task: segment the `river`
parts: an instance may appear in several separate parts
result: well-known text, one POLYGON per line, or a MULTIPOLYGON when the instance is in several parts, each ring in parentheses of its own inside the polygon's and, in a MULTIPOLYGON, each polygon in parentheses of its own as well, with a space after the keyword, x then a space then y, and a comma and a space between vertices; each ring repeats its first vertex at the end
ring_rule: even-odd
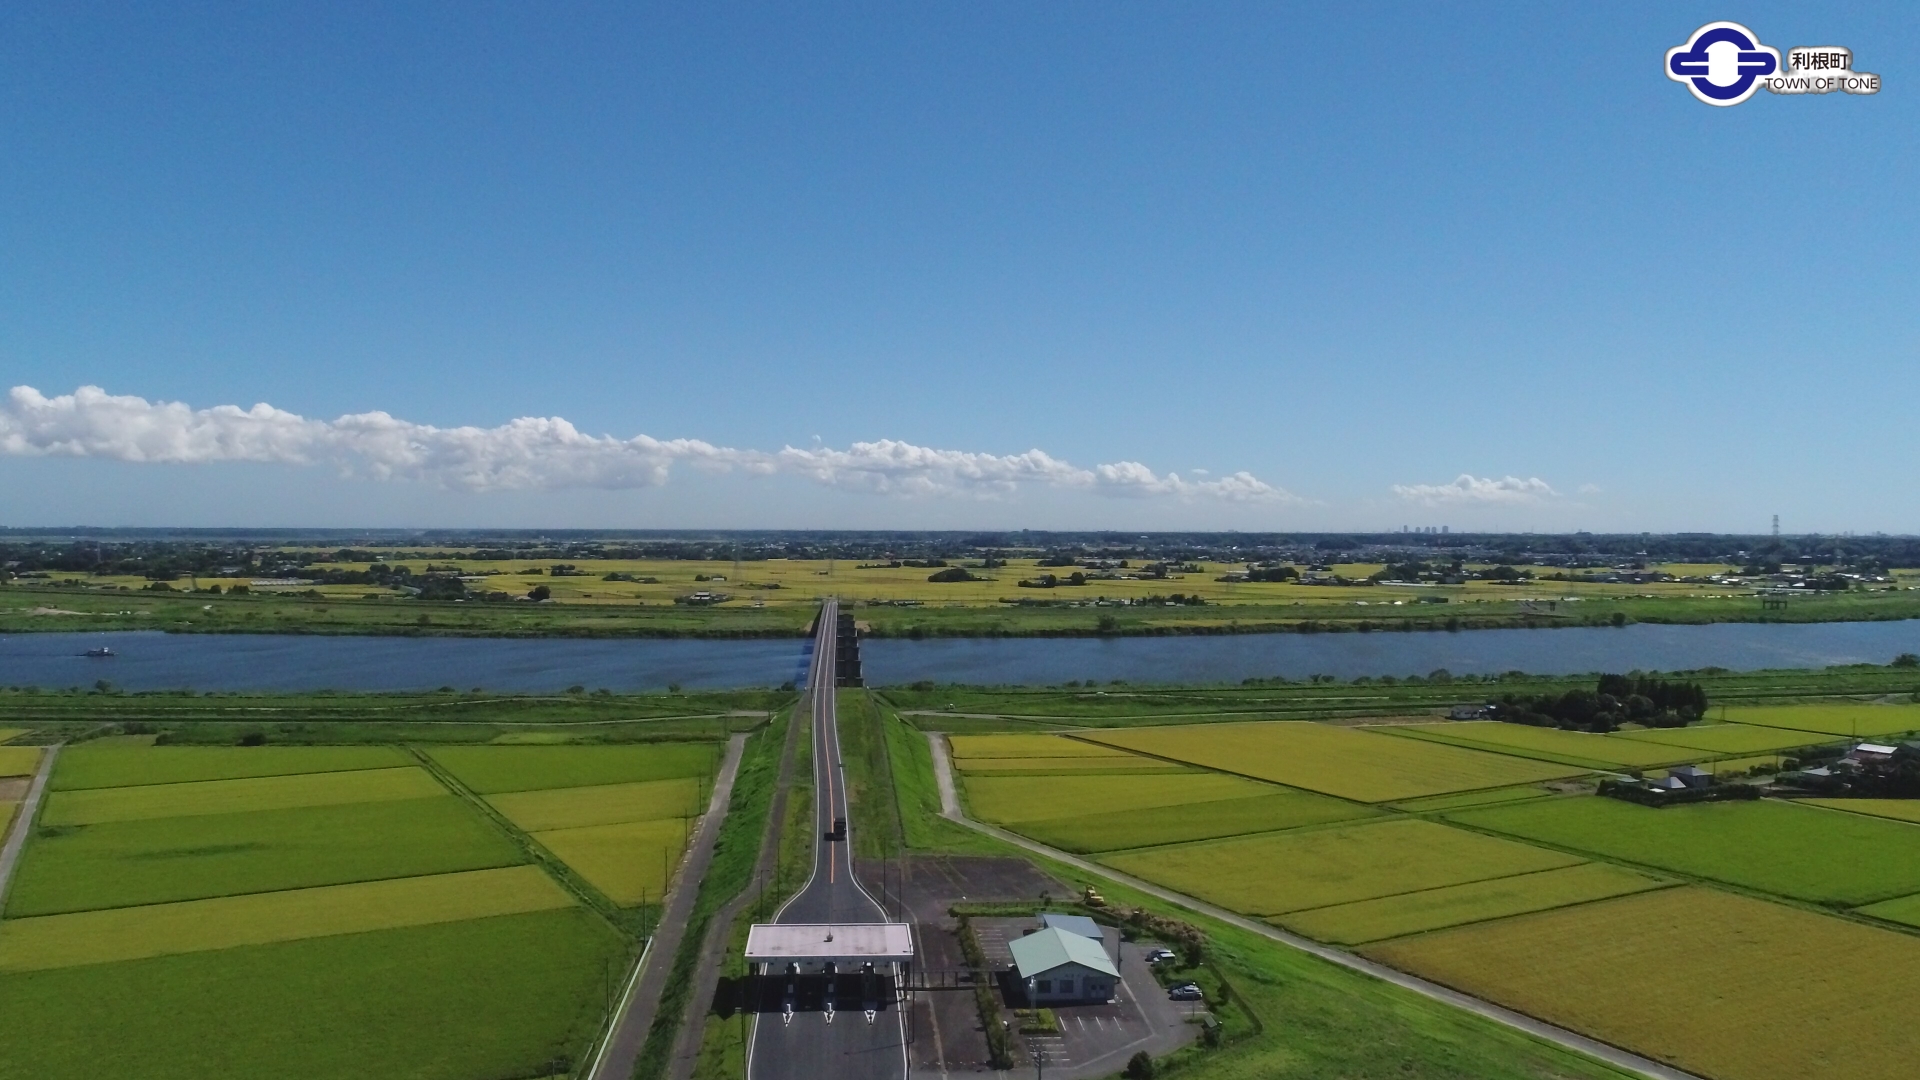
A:
MULTIPOLYGON (((872 640, 862 643, 866 674, 872 685, 936 682, 1048 685, 1074 680, 1180 683, 1236 682, 1249 677, 1424 675, 1442 667, 1455 675, 1520 671, 1543 674, 1641 670, 1808 668, 1851 663, 1886 663, 1902 652, 1920 653, 1920 620, 1892 622, 1791 624, 1634 625, 1622 628, 1159 637, 872 640)), ((0 685, 64 688, 106 680, 121 689, 408 691, 441 688, 553 693, 572 686, 619 691, 773 686, 802 676, 807 643, 801 640, 524 639, 278 635, 209 635, 120 632, 15 634, 0 639, 0 685), (111 659, 87 658, 84 651, 105 646, 117 654, 111 659)))

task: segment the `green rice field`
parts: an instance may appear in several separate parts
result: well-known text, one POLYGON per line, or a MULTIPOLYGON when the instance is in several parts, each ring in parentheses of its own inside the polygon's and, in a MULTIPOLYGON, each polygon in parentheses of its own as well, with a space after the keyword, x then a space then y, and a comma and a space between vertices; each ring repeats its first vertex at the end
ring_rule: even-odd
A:
POLYGON ((1920 892, 1920 831, 1905 824, 1771 801, 1714 803, 1658 809, 1597 797, 1533 802, 1455 812, 1448 819, 1479 828, 1642 865, 1803 900, 1854 906, 1920 892))
POLYGON ((1787 728, 1735 723, 1724 723, 1673 728, 1620 732, 1617 738, 1716 754, 1754 754, 1774 752, 1832 741, 1829 737, 1787 728))
POLYGON ((506 866, 525 861, 519 849, 470 806, 450 794, 416 800, 128 821, 38 829, 17 870, 5 913, 11 918, 506 866))
POLYGON ((1885 901, 1856 909, 1858 913, 1920 929, 1920 894, 1885 901))
POLYGON ((464 785, 482 795, 542 789, 595 786, 710 775, 716 771, 721 751, 719 743, 661 743, 628 745, 476 746, 440 747, 430 752, 433 758, 464 785))
POLYGON ((77 1080, 105 1076, 171 1080, 246 1077, 255 1080, 366 1080, 371 1077, 447 1080, 543 1077, 554 1058, 584 1059, 609 990, 628 953, 623 939, 583 908, 572 908, 26 972, 0 972, 0 1013, 9 1031, 30 1032, 31 1038, 8 1038, 0 1072, 6 1080, 77 1080))
POLYGON ((1538 785, 1523 785, 1514 787, 1426 797, 1389 804, 1392 809, 1415 813, 1422 813, 1551 797, 1557 793, 1538 785))
POLYGON ((510 826, 446 785, 407 751, 390 747, 150 747, 120 740, 83 744, 64 753, 0 919, 0 1018, 31 1038, 5 1040, 0 1080, 73 1080, 110 1075, 197 1080, 216 1075, 357 1080, 372 1076, 465 1080, 541 1078, 583 1060, 633 947, 621 931, 528 855, 528 843, 545 846, 619 904, 657 900, 684 847, 687 815, 701 812, 718 745, 704 743, 452 748, 454 763, 484 787, 510 826), (111 1016, 111 1038, 100 1037, 102 1016, 111 1016))
POLYGON ((678 818, 579 827, 534 833, 533 837, 615 903, 629 906, 649 901, 658 902, 687 838, 687 825, 678 818))
POLYGON ((554 830, 697 815, 706 810, 701 801, 706 788, 701 778, 688 777, 632 783, 505 793, 492 796, 487 801, 523 830, 532 833, 554 830))
POLYGON ((1054 775, 1070 773, 1120 773, 1191 772, 1187 766, 1154 758, 1117 754, 1110 756, 1055 757, 1020 758, 1006 757, 974 758, 959 762, 963 771, 970 774, 990 774, 1054 775))
POLYGON ((1747 707, 1734 706, 1724 710, 1725 720, 1751 725, 1785 728, 1838 737, 1879 737, 1920 730, 1920 705, 1887 705, 1847 702, 1798 705, 1747 707))
POLYGON ((1044 843, 1079 853, 1089 853, 1181 843, 1362 818, 1376 813, 1363 806, 1306 792, 1274 788, 1271 794, 1130 810, 1118 810, 1077 816, 1029 820, 1019 824, 1020 831, 1044 843))
POLYGON ((1266 722, 1132 729, 1087 733, 1082 737, 1113 746, 1362 802, 1382 802, 1453 792, 1506 786, 1579 774, 1583 769, 1430 742, 1305 722, 1266 722))
POLYGON ((1846 799, 1810 798, 1795 801, 1804 804, 1911 823, 1920 823, 1920 800, 1910 799, 1870 799, 1864 798, 1846 799))
POLYGON ((1586 863, 1554 869, 1395 895, 1288 914, 1275 920, 1299 933, 1336 944, 1353 945, 1578 904, 1663 887, 1667 882, 1621 868, 1601 863, 1586 863))
POLYGON ((25 729, 13 728, 0 728, 0 744, 6 743, 18 736, 25 733, 25 729))
POLYGON ((1102 863, 1249 915, 1266 916, 1573 865, 1584 860, 1545 849, 1496 839, 1422 820, 1399 820, 1296 830, 1102 856, 1102 863))
POLYGON ((965 790, 976 817, 1000 823, 1021 822, 1050 818, 1081 817, 1092 814, 1137 811, 1195 803, 1256 797, 1274 793, 1272 786, 1234 776, 1193 770, 1172 774, 1064 774, 1047 778, 1043 784, 1024 776, 972 775, 965 778, 965 790))
POLYGON ((36 747, 0 747, 0 777, 29 776, 37 769, 42 751, 36 747))
POLYGON ((0 921, 0 972, 40 970, 445 922, 570 907, 575 900, 536 866, 515 867, 264 893, 0 921))
POLYGON ((360 771, 347 771, 185 782, 51 792, 39 821, 44 826, 71 826, 174 817, 280 810, 357 803, 401 801, 446 795, 446 790, 425 771, 416 766, 360 771))
POLYGON ((1712 889, 1667 889, 1392 940, 1362 950, 1388 964, 1705 1076, 1734 1080, 1907 1080, 1920 1056, 1920 1027, 1911 1023, 1911 1002, 1920 995, 1920 938, 1712 889))
POLYGON ((169 747, 82 744, 62 751, 49 787, 55 791, 326 772, 369 770, 413 765, 414 761, 403 749, 381 746, 308 747, 169 747))
POLYGON ((1005 758, 1052 758, 1087 757, 1123 758, 1131 756, 1122 751, 1057 735, 993 734, 989 735, 951 735, 949 739, 954 759, 970 769, 977 759, 1005 758))
POLYGON ((1405 737, 1422 738, 1473 748, 1598 769, 1641 768, 1685 762, 1695 757, 1687 751, 1646 745, 1612 736, 1493 721, 1467 721, 1427 725, 1408 725, 1380 728, 1381 732, 1405 737))

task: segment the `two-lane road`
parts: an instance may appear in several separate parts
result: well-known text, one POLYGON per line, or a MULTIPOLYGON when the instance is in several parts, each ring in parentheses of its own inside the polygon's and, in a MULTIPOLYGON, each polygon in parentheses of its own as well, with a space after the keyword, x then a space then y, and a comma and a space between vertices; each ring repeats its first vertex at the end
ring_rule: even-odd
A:
MULTIPOLYGON (((858 882, 852 868, 852 835, 857 824, 850 816, 836 722, 835 695, 837 602, 829 601, 822 608, 808 683, 813 724, 812 741, 816 798, 815 855, 810 881, 776 914, 775 922, 813 924, 877 923, 885 921, 885 912, 858 882), (847 820, 845 839, 834 841, 825 839, 837 820, 847 820)), ((907 1067, 904 1023, 900 1011, 889 1002, 869 1022, 859 1001, 845 1000, 829 1021, 826 1011, 797 1011, 788 1019, 777 1013, 757 1013, 748 1062, 748 1080, 903 1080, 907 1067)))

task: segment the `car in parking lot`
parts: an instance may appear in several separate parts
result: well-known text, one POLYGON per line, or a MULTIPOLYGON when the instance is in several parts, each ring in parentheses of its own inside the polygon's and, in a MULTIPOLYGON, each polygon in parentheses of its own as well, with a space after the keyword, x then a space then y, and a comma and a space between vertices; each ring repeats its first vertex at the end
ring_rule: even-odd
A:
POLYGON ((1144 960, 1150 964, 1157 964, 1175 958, 1176 954, 1173 950, 1162 947, 1149 950, 1145 955, 1144 960))
POLYGON ((1204 993, 1198 985, 1192 982, 1169 988, 1168 995, 1170 999, 1178 1001, 1198 1001, 1204 999, 1204 993))

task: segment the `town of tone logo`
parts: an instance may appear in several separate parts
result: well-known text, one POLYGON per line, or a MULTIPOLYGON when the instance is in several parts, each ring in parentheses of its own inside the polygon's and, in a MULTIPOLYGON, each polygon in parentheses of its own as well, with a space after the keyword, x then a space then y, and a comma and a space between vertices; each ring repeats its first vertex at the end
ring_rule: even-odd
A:
POLYGON ((1880 76, 1852 70, 1852 51, 1838 46, 1798 47, 1788 50, 1789 67, 1782 73, 1780 51, 1761 43, 1756 33, 1739 23, 1719 21, 1698 28, 1685 44, 1666 51, 1665 70, 1668 78, 1686 85, 1697 99, 1713 106, 1732 106, 1746 101, 1759 88, 1780 95, 1823 94, 1839 91, 1859 95, 1872 95, 1880 90, 1880 76))

